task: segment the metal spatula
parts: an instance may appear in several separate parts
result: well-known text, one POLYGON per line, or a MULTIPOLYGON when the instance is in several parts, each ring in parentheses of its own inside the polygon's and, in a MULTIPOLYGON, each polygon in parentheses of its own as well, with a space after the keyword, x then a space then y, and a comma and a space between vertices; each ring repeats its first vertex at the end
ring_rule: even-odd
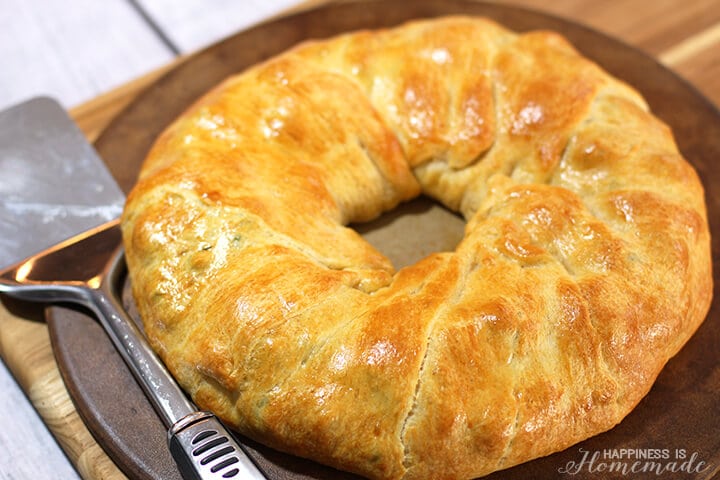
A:
POLYGON ((217 418, 209 412, 199 411, 186 397, 125 311, 119 298, 120 284, 126 272, 117 218, 122 210, 124 197, 97 154, 59 104, 49 98, 37 98, 0 113, 0 264, 0 293, 23 300, 37 302, 70 302, 82 305, 95 314, 167 427, 169 447, 184 479, 212 479, 227 478, 264 479, 263 475, 217 418), (103 265, 92 272, 91 264, 103 265))

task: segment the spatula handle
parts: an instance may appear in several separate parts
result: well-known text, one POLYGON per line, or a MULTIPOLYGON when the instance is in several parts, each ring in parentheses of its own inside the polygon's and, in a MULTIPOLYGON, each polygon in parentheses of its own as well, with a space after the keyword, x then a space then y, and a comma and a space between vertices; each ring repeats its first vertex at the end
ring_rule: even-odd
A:
POLYGON ((178 422, 168 433, 168 440, 171 453, 179 467, 183 478, 202 480, 235 478, 240 479, 260 479, 265 478, 259 471, 253 462, 243 452, 241 448, 234 439, 215 416, 207 412, 197 412, 178 422))
POLYGON ((220 421, 212 413, 199 411, 187 398, 155 353, 151 349, 142 333, 123 307, 117 292, 119 279, 123 271, 123 255, 120 249, 113 258, 99 288, 91 290, 91 302, 89 306, 95 313, 116 347, 168 428, 168 441, 171 453, 179 467, 183 478, 190 480, 206 480, 226 478, 265 479, 263 475, 220 421))
POLYGON ((165 424, 169 428, 186 416, 197 410, 181 390, 159 358, 151 348, 136 324, 124 309, 112 283, 115 266, 111 266, 109 276, 104 276, 102 285, 89 291, 89 302, 87 306, 93 311, 119 353, 124 360, 165 424))
POLYGON ((119 247, 102 274, 87 281, 75 281, 57 282, 28 279, 28 274, 43 256, 35 257, 17 266, 0 272, 0 292, 21 300, 46 303, 61 302, 71 302, 83 305, 93 312, 168 429, 168 442, 171 453, 185 480, 206 480, 234 478, 261 480, 266 478, 220 421, 211 413, 198 411, 178 385, 167 369, 148 344, 143 334, 124 308, 118 294, 121 279, 125 273, 123 250, 119 247))

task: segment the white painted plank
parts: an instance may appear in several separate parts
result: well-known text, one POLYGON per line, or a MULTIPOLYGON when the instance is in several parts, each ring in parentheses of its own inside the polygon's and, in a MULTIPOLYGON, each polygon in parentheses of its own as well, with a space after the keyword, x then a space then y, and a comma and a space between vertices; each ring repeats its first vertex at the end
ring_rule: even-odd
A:
POLYGON ((32 96, 46 94, 56 97, 68 109, 171 61, 175 57, 128 1, 121 0, 0 0, 0 109, 32 96))
POLYGON ((222 39, 302 2, 298 0, 216 0, 209 2, 202 0, 137 0, 138 3, 178 48, 183 53, 192 52, 222 39))
POLYGON ((72 480, 80 478, 78 474, 8 371, 5 365, 0 360, 0 410, 3 418, 0 422, 0 480, 45 479, 55 479, 72 480))

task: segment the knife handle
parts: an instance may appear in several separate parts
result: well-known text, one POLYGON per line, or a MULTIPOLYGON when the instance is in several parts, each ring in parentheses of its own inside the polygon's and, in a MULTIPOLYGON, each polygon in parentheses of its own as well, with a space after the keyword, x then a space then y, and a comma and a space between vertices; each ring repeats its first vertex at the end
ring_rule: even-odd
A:
POLYGON ((208 412, 196 412, 185 417, 176 423, 168 432, 168 442, 170 451, 178 466, 183 478, 197 480, 226 479, 261 479, 265 478, 241 447, 218 419, 212 414, 208 412))

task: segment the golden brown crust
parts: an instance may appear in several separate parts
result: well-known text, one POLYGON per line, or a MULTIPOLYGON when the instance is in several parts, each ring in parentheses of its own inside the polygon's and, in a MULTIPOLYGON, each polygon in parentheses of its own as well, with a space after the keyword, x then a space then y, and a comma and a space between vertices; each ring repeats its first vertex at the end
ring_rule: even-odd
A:
POLYGON ((450 17, 374 32, 358 32, 303 45, 229 79, 201 99, 162 134, 149 155, 123 215, 123 231, 134 294, 151 343, 194 400, 246 434, 278 448, 374 478, 472 478, 556 451, 614 426, 644 397, 664 364, 694 332, 707 313, 712 289, 709 237, 702 187, 694 171, 678 152, 669 129, 650 114, 641 96, 578 54, 562 37, 550 32, 513 33, 486 19, 450 17), (454 252, 435 254, 396 273, 389 261, 344 224, 371 219, 422 192, 461 212, 468 221, 465 237, 454 252))

